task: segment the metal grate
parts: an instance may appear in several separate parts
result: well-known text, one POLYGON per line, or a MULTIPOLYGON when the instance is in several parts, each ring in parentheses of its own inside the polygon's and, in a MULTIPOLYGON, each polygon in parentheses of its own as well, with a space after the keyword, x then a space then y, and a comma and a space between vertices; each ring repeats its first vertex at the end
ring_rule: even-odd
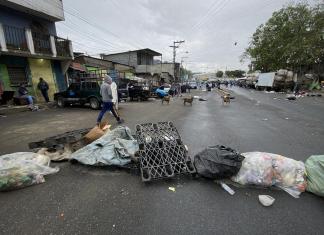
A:
POLYGON ((195 173, 195 169, 190 159, 187 155, 187 152, 183 144, 180 136, 177 130, 171 122, 160 122, 156 124, 149 123, 138 125, 136 127, 136 138, 139 144, 140 149, 138 154, 140 159, 140 165, 142 181, 150 181, 154 179, 175 177, 175 175, 191 173, 195 173))
POLYGON ((35 51, 37 53, 46 54, 51 55, 52 54, 50 42, 50 35, 48 35, 36 32, 32 32, 33 40, 35 51))
POLYGON ((25 29, 6 25, 3 26, 4 30, 5 37, 6 43, 6 45, 9 50, 17 50, 24 51, 28 52, 27 39, 26 41, 25 29))

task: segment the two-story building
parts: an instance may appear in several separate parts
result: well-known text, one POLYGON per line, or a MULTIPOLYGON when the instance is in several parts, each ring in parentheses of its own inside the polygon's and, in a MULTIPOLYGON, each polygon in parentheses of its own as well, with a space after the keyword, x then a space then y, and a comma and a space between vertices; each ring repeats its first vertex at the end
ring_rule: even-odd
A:
POLYGON ((30 93, 35 96, 38 100, 43 100, 41 94, 37 89, 37 86, 40 76, 49 84, 49 94, 51 100, 53 97, 53 93, 66 89, 66 81, 65 74, 73 57, 73 53, 71 41, 57 37, 55 22, 64 21, 64 14, 62 0, 0 0, 0 78, 5 90, 16 90, 20 83, 26 83, 30 93))
POLYGON ((107 60, 131 66, 135 68, 135 72, 136 76, 138 76, 148 80, 154 85, 157 85, 166 82, 176 82, 179 80, 180 68, 179 63, 175 64, 176 68, 174 69, 174 63, 162 63, 162 54, 153 50, 147 48, 145 49, 137 50, 118 53, 110 54, 101 54, 101 58, 107 60), (160 62, 156 63, 155 57, 160 57, 160 62))

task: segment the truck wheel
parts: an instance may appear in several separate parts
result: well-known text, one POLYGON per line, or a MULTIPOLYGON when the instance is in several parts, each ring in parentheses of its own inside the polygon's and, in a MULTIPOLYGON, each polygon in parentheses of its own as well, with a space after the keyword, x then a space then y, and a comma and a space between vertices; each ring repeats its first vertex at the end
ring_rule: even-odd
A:
POLYGON ((95 110, 99 109, 100 105, 100 104, 97 98, 90 98, 89 103, 90 103, 90 107, 95 110))
POLYGON ((61 108, 65 107, 65 102, 63 97, 58 97, 57 100, 57 106, 61 108))

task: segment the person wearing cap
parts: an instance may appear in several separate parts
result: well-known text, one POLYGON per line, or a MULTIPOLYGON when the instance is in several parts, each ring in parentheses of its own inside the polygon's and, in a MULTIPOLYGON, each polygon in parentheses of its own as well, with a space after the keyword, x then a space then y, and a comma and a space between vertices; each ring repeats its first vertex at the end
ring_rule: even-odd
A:
POLYGON ((112 103, 113 97, 111 87, 112 79, 109 75, 105 75, 103 78, 103 82, 100 88, 100 93, 102 97, 103 105, 102 104, 102 109, 99 114, 97 120, 97 125, 99 125, 104 115, 107 111, 111 111, 114 116, 119 124, 123 122, 123 121, 119 116, 113 107, 113 101, 112 103))

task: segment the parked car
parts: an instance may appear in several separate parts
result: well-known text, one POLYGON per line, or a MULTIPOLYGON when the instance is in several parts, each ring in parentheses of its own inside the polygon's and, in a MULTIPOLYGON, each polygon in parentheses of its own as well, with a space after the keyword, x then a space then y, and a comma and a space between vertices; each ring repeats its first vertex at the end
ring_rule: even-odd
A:
POLYGON ((146 86, 142 84, 136 83, 137 84, 132 84, 128 86, 128 90, 129 96, 131 100, 137 99, 139 101, 144 100, 148 100, 149 97, 150 99, 150 91, 149 87, 146 86))
POLYGON ((169 95, 169 93, 170 87, 161 86, 155 90, 156 93, 158 97, 163 98, 165 96, 169 95))
POLYGON ((88 81, 86 82, 76 83, 72 83, 68 88, 67 90, 62 92, 56 93, 54 95, 54 99, 59 107, 63 107, 69 104, 76 104, 83 105, 87 103, 89 103, 91 108, 94 109, 99 109, 101 106, 102 99, 101 98, 100 91, 100 87, 97 81, 88 81))
POLYGON ((188 86, 189 84, 189 89, 197 89, 197 83, 195 82, 189 82, 188 86))
MULTIPOLYGON (((79 83, 73 83, 69 86, 67 90, 62 92, 56 93, 54 95, 54 99, 59 107, 64 107, 67 105, 71 105, 75 104, 84 105, 88 103, 92 109, 98 109, 101 107, 102 99, 100 92, 100 84, 96 81, 87 81, 79 83)), ((128 93, 128 86, 124 87, 118 88, 118 97, 119 101, 122 100, 127 100, 129 96, 128 93)))

